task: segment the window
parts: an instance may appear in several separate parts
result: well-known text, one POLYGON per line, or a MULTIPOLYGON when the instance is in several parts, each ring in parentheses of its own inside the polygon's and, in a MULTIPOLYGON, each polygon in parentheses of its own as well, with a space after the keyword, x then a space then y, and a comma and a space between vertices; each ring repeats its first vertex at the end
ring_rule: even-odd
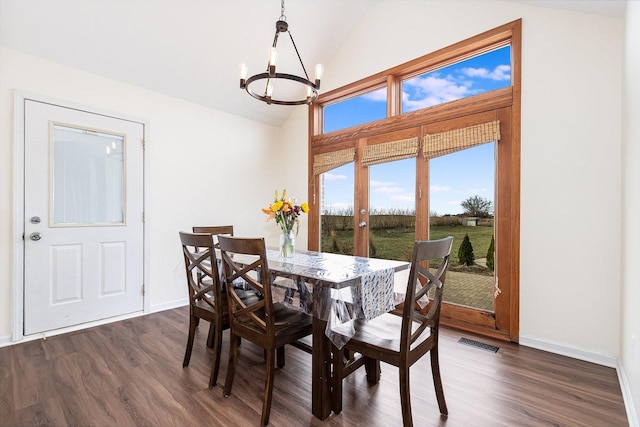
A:
MULTIPOLYGON (((521 21, 518 20, 344 87, 322 94, 310 108, 310 175, 309 200, 315 200, 319 209, 312 209, 309 218, 309 249, 326 249, 326 238, 322 241, 320 231, 327 232, 326 223, 319 223, 327 208, 327 176, 341 173, 337 168, 347 168, 353 187, 349 219, 352 229, 340 237, 352 242, 351 248, 354 255, 389 257, 390 240, 375 235, 374 224, 381 209, 393 212, 394 205, 376 204, 376 189, 383 188, 390 192, 413 187, 413 194, 404 194, 405 198, 414 200, 414 223, 406 234, 410 240, 440 237, 431 225, 440 208, 438 199, 446 185, 440 183, 452 167, 445 164, 452 161, 457 174, 467 174, 470 170, 461 159, 469 156, 482 165, 482 179, 488 179, 474 195, 470 185, 454 199, 459 203, 467 196, 486 197, 491 203, 491 217, 482 219, 489 223, 488 236, 495 239, 493 287, 489 288, 489 297, 494 299, 494 307, 472 307, 451 301, 442 308, 443 323, 499 338, 518 341, 519 281, 519 141, 521 21), (349 151, 349 162, 319 167, 331 153, 349 151), (398 183, 407 171, 412 175, 407 185, 398 183), (433 91, 440 84, 441 92, 433 91)), ((452 259, 456 260, 459 241, 454 243, 452 259)), ((475 227, 473 218, 466 218, 465 227, 475 227)), ((404 233, 406 226, 392 230, 399 235, 404 233)), ((489 246, 482 243, 477 250, 484 251, 489 246)), ((476 258, 484 258, 486 254, 475 253, 476 258)))
POLYGON ((402 112, 406 113, 430 107, 451 101, 510 86, 511 82, 511 71, 510 44, 456 63, 406 79, 402 81, 402 112))
POLYGON ((358 125, 385 118, 387 109, 386 87, 369 91, 365 93, 324 107, 324 133, 326 133, 358 125))

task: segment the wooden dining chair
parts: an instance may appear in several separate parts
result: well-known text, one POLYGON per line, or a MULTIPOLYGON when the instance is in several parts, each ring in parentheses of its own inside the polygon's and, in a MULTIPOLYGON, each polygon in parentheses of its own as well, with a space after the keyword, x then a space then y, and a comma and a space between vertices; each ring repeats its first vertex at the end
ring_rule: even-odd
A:
MULTIPOLYGON (((233 236, 234 230, 232 225, 225 225, 221 226, 192 226, 192 233, 204 233, 212 235, 214 240, 214 247, 219 248, 217 240, 217 235, 223 234, 224 235, 229 235, 233 236)), ((215 330, 216 330, 214 323, 211 323, 207 340, 207 346, 211 348, 213 347, 215 330)), ((198 275, 198 280, 202 280, 204 277, 200 272, 198 275)), ((196 327, 199 323, 199 319, 196 319, 196 327)))
POLYGON ((229 360, 223 394, 226 397, 230 395, 234 379, 238 358, 238 343, 236 337, 247 340, 264 349, 266 361, 266 375, 261 420, 261 425, 268 425, 272 398, 276 354, 276 350, 284 352, 284 345, 296 343, 300 339, 312 333, 312 317, 302 311, 290 308, 281 303, 274 303, 272 299, 270 274, 266 254, 264 238, 244 238, 225 236, 219 236, 219 240, 224 276, 227 287, 229 305, 230 337, 229 360), (261 300, 250 305, 242 300, 231 283, 239 277, 254 290, 265 297, 261 300))
POLYGON ((183 367, 189 366, 196 328, 200 319, 210 322, 209 338, 212 338, 213 357, 209 382, 209 388, 215 386, 218 374, 221 350, 222 330, 229 328, 228 315, 228 305, 226 296, 222 289, 212 235, 207 233, 201 233, 195 234, 180 232, 189 296, 189 331, 187 345, 183 362, 183 367))
POLYGON ((438 329, 444 284, 453 238, 449 237, 439 240, 415 242, 403 309, 402 316, 387 313, 368 321, 361 319, 354 320, 355 335, 340 349, 333 346, 332 402, 334 411, 338 414, 342 408, 342 380, 364 363, 367 368, 367 376, 369 383, 377 383, 379 379, 379 362, 383 361, 399 368, 399 381, 403 423, 405 427, 413 425, 411 411, 409 376, 410 367, 429 351, 431 358, 431 370, 439 409, 442 415, 448 415, 439 367, 438 344, 438 329), (434 289, 433 298, 429 304, 427 314, 423 316, 415 302, 432 289, 434 289), (345 352, 350 352, 349 357, 345 357, 345 352), (423 287, 416 285, 419 280, 423 287), (432 268, 428 268, 430 260, 432 268))
POLYGON ((192 233, 204 233, 211 234, 214 238, 214 245, 217 249, 219 246, 217 239, 217 235, 228 235, 233 236, 234 232, 234 228, 233 225, 225 225, 221 226, 192 226, 192 233))

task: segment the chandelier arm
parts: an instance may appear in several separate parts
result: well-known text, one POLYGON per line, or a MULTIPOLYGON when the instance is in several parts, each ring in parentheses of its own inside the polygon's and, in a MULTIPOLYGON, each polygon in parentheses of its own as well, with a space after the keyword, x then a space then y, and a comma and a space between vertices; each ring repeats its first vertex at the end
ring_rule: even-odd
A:
POLYGON ((307 79, 308 80, 309 80, 309 76, 308 76, 307 72, 300 55, 296 45, 294 41, 290 31, 288 31, 289 35, 296 53, 303 70, 304 73, 307 79))

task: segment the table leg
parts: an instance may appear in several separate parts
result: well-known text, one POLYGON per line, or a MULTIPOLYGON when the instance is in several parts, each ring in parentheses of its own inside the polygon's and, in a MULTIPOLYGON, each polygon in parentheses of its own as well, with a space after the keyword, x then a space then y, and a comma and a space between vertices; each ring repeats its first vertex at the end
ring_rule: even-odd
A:
POLYGON ((312 351, 312 412, 314 416, 320 419, 325 419, 331 414, 331 350, 329 341, 325 334, 325 330, 327 322, 314 315, 313 320, 312 351))

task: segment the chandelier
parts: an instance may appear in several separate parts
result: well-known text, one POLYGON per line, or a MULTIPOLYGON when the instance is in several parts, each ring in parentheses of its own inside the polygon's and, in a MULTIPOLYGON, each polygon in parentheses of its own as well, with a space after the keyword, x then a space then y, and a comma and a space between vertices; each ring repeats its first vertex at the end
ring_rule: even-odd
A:
POLYGON ((248 68, 244 63, 240 64, 240 88, 246 90, 252 97, 268 104, 293 105, 312 104, 318 97, 318 92, 323 71, 323 66, 319 64, 315 66, 315 83, 310 80, 288 26, 284 12, 284 0, 281 0, 281 14, 276 24, 274 40, 269 52, 269 58, 266 71, 247 78, 248 68), (286 73, 276 72, 276 65, 278 54, 276 47, 280 33, 288 33, 300 64, 304 73, 304 77, 286 73), (273 96, 275 82, 277 86, 288 86, 288 92, 284 89, 276 88, 276 96, 273 96))

